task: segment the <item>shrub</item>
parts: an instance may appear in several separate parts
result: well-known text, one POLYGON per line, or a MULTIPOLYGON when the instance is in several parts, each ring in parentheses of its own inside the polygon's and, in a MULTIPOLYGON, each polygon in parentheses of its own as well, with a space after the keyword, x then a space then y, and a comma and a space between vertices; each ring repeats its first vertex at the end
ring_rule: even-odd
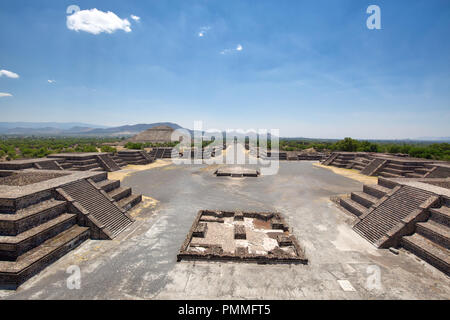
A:
POLYGON ((117 149, 113 147, 105 145, 106 146, 101 146, 101 152, 116 153, 117 151, 117 149))
POLYGON ((133 149, 138 150, 143 149, 144 145, 141 143, 137 143, 129 142, 125 144, 125 148, 129 149, 133 149))

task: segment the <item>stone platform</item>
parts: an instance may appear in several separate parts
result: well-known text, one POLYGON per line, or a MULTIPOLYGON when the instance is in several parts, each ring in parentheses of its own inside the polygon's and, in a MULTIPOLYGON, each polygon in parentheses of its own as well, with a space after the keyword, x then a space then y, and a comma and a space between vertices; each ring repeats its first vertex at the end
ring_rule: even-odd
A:
POLYGON ((30 277, 89 238, 96 239, 112 239, 134 222, 127 211, 141 201, 141 196, 133 195, 130 188, 120 188, 120 181, 108 181, 106 172, 25 169, 20 171, 0 170, 0 286, 14 289, 30 277))
POLYGON ((219 177, 220 176, 241 177, 257 177, 260 175, 260 171, 256 169, 245 168, 241 167, 227 167, 225 168, 221 168, 215 171, 214 174, 219 177))
POLYGON ((177 261, 186 260, 214 260, 221 261, 266 263, 275 264, 280 263, 307 264, 308 260, 305 257, 304 252, 297 240, 290 232, 287 223, 279 213, 265 212, 234 212, 201 210, 197 215, 184 243, 183 244, 177 257, 177 261))
POLYGON ((450 178, 423 178, 419 179, 411 178, 385 178, 379 177, 377 185, 364 185, 362 192, 353 192, 348 196, 340 197, 339 202, 341 208, 357 217, 353 229, 364 238, 378 248, 403 247, 447 274, 450 274, 450 178))
POLYGON ((370 176, 379 176, 389 178, 400 178, 404 177, 413 178, 443 178, 450 177, 450 164, 449 162, 426 159, 409 157, 404 155, 398 156, 390 154, 363 152, 332 152, 321 164, 342 168, 359 170, 362 174, 370 176))

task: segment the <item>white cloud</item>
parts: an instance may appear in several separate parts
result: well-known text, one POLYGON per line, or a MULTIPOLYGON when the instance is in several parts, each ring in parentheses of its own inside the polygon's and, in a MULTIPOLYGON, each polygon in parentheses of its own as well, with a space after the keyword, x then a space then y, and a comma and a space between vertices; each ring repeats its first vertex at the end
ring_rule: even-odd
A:
POLYGON ((12 97, 12 94, 8 93, 1 93, 0 91, 0 98, 5 97, 12 97))
POLYGON ((122 30, 126 32, 131 32, 130 23, 127 19, 122 19, 118 17, 115 13, 109 11, 105 12, 95 9, 83 10, 78 11, 71 15, 67 17, 67 25, 68 29, 76 31, 84 31, 95 35, 99 34, 103 32, 111 34, 117 30, 122 30))
POLYGON ((198 37, 204 37, 206 34, 211 28, 212 27, 207 26, 205 27, 200 28, 200 31, 198 33, 198 37))
POLYGON ((19 75, 13 72, 6 70, 0 70, 0 77, 5 76, 9 78, 19 78, 19 75))
POLYGON ((131 14, 133 15, 130 15, 131 18, 136 21, 140 21, 141 18, 138 16, 131 14))
POLYGON ((55 80, 48 80, 47 79, 48 83, 52 84, 56 82, 55 80))
POLYGON ((221 54, 226 55, 224 54, 229 54, 235 52, 239 52, 243 50, 242 44, 241 46, 239 43, 235 49, 225 49, 220 52, 221 54))

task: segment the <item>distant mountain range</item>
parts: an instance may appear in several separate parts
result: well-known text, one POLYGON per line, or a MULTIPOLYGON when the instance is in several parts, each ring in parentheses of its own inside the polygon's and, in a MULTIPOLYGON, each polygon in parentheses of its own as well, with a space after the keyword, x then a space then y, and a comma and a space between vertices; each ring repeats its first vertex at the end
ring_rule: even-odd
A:
POLYGON ((108 137, 131 136, 156 126, 166 125, 176 129, 183 128, 176 123, 165 122, 146 124, 127 125, 115 127, 110 127, 80 123, 43 123, 21 122, 0 122, 0 134, 5 135, 32 136, 30 135, 41 136, 103 136, 108 137))
MULTIPOLYGON (((183 129, 180 125, 170 122, 162 122, 146 124, 140 124, 111 127, 100 125, 72 122, 67 123, 51 122, 0 122, 0 135, 25 136, 42 136, 46 137, 51 136, 80 136, 119 137, 129 137, 156 126, 166 125, 176 129, 183 129)), ((429 142, 450 142, 450 137, 420 137, 412 139, 400 139, 384 140, 376 139, 357 139, 360 140, 369 140, 375 142, 429 142)), ((293 138, 292 137, 280 137, 283 139, 321 141, 337 141, 338 139, 293 138)), ((237 137, 246 136, 237 132, 233 132, 237 137)), ((186 129, 192 133, 195 131, 186 129)))

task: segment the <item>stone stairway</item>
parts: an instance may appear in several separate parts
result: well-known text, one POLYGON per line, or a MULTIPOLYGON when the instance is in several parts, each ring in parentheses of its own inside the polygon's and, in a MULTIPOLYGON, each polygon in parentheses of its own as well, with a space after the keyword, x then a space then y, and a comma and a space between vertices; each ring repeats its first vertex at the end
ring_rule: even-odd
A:
POLYGON ((361 170, 361 174, 364 174, 370 176, 375 175, 376 172, 380 170, 385 165, 387 161, 383 159, 379 158, 376 158, 372 160, 361 170))
POLYGON ((105 235, 109 238, 112 239, 131 224, 134 221, 127 215, 125 210, 121 208, 115 199, 109 197, 107 194, 100 191, 94 182, 85 180, 81 180, 61 187, 61 189, 78 204, 83 208, 86 215, 92 215, 97 223, 97 227, 102 230, 105 235))
POLYGON ((131 188, 121 187, 119 180, 113 180, 103 179, 105 180, 100 180, 94 183, 97 187, 107 193, 108 196, 116 201, 120 208, 126 211, 130 210, 132 208, 142 201, 142 195, 132 194, 131 188))
POLYGON ((56 161, 49 161, 47 162, 35 163, 35 167, 38 169, 43 170, 64 170, 64 168, 56 161))
POLYGON ((146 156, 145 151, 141 150, 122 150, 124 151, 119 151, 117 155, 121 160, 127 164, 140 165, 144 165, 152 162, 152 160, 146 156))
POLYGON ((340 205, 348 211, 353 214, 359 217, 364 216, 368 211, 368 210, 390 192, 392 191, 393 185, 383 179, 379 179, 378 184, 374 185, 363 185, 363 192, 352 192, 349 198, 344 197, 340 199, 340 205))
POLYGON ((122 160, 117 154, 112 155, 111 157, 118 166, 122 168, 123 167, 127 165, 127 163, 122 160))
POLYGON ((331 153, 322 163, 322 164, 327 166, 329 165, 335 160, 338 155, 338 153, 331 153))
POLYGON ((323 164, 343 168, 349 168, 353 165, 353 161, 358 157, 358 154, 353 152, 337 152, 332 154, 329 158, 325 160, 323 164))
POLYGON ((103 171, 103 167, 99 164, 97 159, 93 158, 84 160, 73 159, 69 159, 65 161, 71 164, 72 166, 70 170, 75 171, 103 171))
POLYGON ((400 242, 403 247, 442 271, 450 276, 450 206, 444 205, 439 208, 431 208, 428 210, 429 214, 429 218, 427 221, 417 223, 415 231, 412 235, 404 236, 400 242))
POLYGON ((387 163, 374 173, 372 174, 375 175, 391 178, 397 178, 406 177, 411 174, 413 174, 419 169, 424 168, 424 164, 416 162, 409 162, 394 160, 389 159, 387 163))
POLYGON ((408 231, 411 225, 423 218, 425 207, 431 206, 438 198, 429 192, 408 186, 396 186, 391 192, 387 194, 378 202, 370 207, 364 214, 360 216, 360 221, 354 225, 353 229, 360 235, 379 248, 385 248, 391 246, 397 246, 399 239, 404 233, 408 231))
POLYGON ((363 170, 366 166, 368 166, 371 161, 372 160, 362 157, 357 157, 353 160, 351 160, 349 165, 347 165, 347 168, 352 169, 359 170, 359 171, 363 170))
POLYGON ((121 169, 121 168, 113 159, 110 155, 106 154, 101 154, 97 156, 98 161, 100 164, 106 171, 111 172, 117 171, 121 169))
POLYGON ((55 199, 47 193, 37 193, 29 196, 31 200, 27 200, 25 206, 13 208, 0 213, 0 287, 15 289, 20 284, 89 238, 89 228, 76 225, 77 216, 69 212, 67 202, 55 199))

